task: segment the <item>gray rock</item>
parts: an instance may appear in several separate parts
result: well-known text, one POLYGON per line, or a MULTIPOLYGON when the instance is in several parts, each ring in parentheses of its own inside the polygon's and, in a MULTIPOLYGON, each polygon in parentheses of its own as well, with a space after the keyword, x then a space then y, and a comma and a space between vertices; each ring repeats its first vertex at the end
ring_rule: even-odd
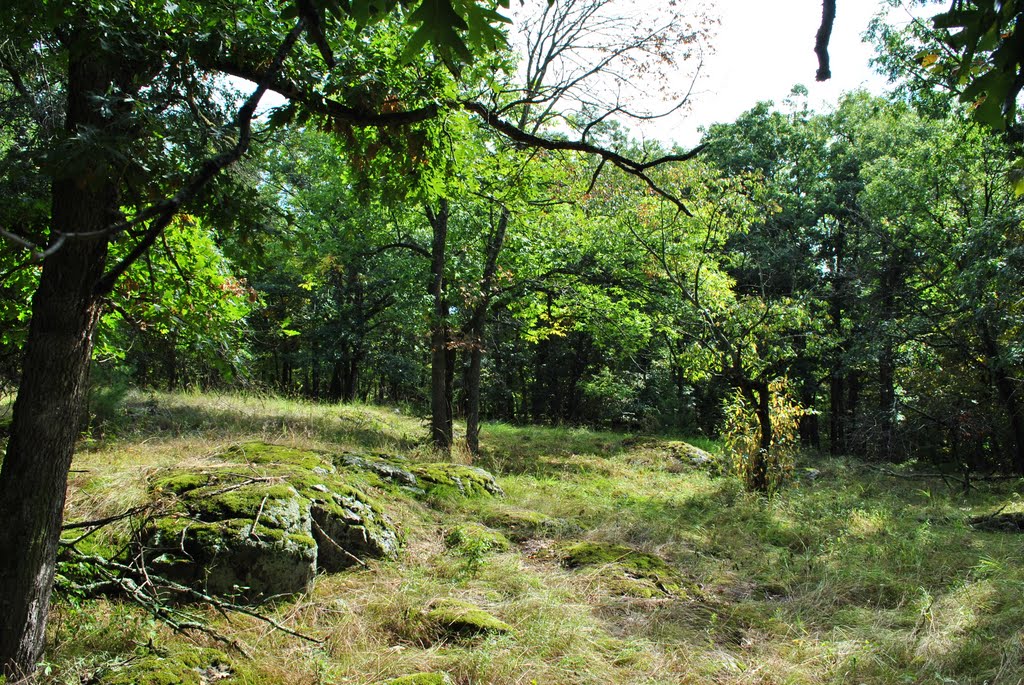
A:
POLYGON ((150 485, 155 498, 164 499, 169 515, 154 520, 144 534, 143 552, 155 573, 212 594, 231 596, 239 600, 257 601, 269 596, 299 592, 306 588, 318 569, 338 571, 364 558, 394 557, 400 544, 397 530, 377 503, 360 490, 345 482, 343 473, 317 472, 318 454, 269 445, 246 445, 246 455, 260 454, 262 461, 259 468, 247 471, 231 465, 202 472, 175 471, 154 480, 150 485))

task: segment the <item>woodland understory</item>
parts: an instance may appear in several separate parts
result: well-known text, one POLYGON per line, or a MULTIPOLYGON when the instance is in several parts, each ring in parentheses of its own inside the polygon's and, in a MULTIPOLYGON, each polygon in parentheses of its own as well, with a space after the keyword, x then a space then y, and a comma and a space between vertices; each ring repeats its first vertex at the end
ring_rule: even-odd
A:
MULTIPOLYGON (((805 86, 706 129, 691 149, 641 135, 650 121, 684 112, 715 39, 715 12, 699 3, 667 3, 645 12, 617 0, 310 0, 278 1, 12 0, 0 19, 0 511, 0 681, 131 682, 140 663, 173 653, 197 682, 381 682, 422 670, 428 682, 1021 682, 1019 497, 1024 468, 1024 137, 1016 104, 1023 85, 1021 2, 955 0, 926 19, 894 26, 882 12, 866 32, 888 92, 849 91, 827 112, 810 109, 805 86), (179 582, 180 608, 165 601, 136 547, 168 491, 175 516, 193 516, 205 491, 240 503, 238 488, 270 488, 202 529, 249 520, 245 543, 275 536, 305 590, 251 609, 245 589, 219 598, 207 584, 179 582), (315 455, 231 482, 238 445, 259 443, 315 455), (369 555, 344 539, 354 506, 367 521, 388 512, 401 534, 369 555), (453 638, 426 626, 465 599, 503 627, 453 638), (185 488, 168 469, 185 465, 212 481, 185 488), (462 482, 482 467, 486 496, 462 482)), ((826 0, 816 44, 819 78, 829 78, 828 44, 837 4, 826 0)))

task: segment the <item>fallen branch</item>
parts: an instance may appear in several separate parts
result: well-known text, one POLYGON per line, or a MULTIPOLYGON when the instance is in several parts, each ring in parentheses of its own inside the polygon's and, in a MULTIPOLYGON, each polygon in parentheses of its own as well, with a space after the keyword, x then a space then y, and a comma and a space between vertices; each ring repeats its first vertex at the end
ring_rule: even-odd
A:
POLYGON ((356 563, 365 568, 367 567, 366 563, 361 560, 342 547, 329 535, 326 532, 315 519, 311 519, 312 525, 325 539, 329 544, 331 546, 356 563))
POLYGON ((976 478, 962 478, 950 474, 938 472, 934 473, 901 473, 868 464, 863 465, 870 470, 880 473, 886 476, 908 480, 942 480, 945 485, 952 490, 949 484, 949 480, 959 484, 964 491, 972 489, 972 482, 980 479, 976 478))
POLYGON ((93 570, 101 572, 105 579, 99 582, 74 583, 74 579, 70 579, 74 589, 85 594, 119 591, 130 600, 164 622, 177 632, 195 631, 200 632, 237 650, 245 656, 249 656, 244 647, 234 640, 219 634, 195 616, 164 601, 164 596, 170 593, 187 598, 193 601, 207 604, 226 616, 231 612, 247 615, 267 624, 276 630, 315 644, 324 644, 322 640, 289 628, 270 617, 252 608, 213 596, 169 579, 150 573, 140 559, 137 565, 124 564, 102 556, 83 554, 73 546, 72 542, 61 542, 62 553, 71 561, 89 564, 93 570))

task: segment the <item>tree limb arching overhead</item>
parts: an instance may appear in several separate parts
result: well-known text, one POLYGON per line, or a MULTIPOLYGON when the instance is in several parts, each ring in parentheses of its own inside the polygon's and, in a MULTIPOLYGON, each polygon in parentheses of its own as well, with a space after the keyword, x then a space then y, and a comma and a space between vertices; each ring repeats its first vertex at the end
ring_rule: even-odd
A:
POLYGON ((836 13, 836 0, 822 0, 822 19, 816 37, 814 51, 817 56, 819 65, 816 74, 816 80, 820 82, 831 78, 830 59, 828 49, 836 13))

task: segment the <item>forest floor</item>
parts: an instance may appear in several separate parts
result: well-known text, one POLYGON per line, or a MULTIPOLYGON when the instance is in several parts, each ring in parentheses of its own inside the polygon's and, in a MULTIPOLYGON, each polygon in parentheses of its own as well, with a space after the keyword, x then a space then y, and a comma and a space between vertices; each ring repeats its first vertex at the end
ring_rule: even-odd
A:
MULTIPOLYGON (((376 683, 418 672, 444 673, 456 684, 761 683, 959 683, 1020 684, 1024 676, 1024 534, 975 530, 969 517, 1001 509, 1022 510, 1020 480, 984 485, 965 495, 935 481, 893 477, 851 461, 807 457, 792 484, 771 500, 745 493, 736 479, 694 462, 681 441, 568 428, 515 427, 489 424, 482 431, 483 454, 474 463, 494 473, 507 494, 499 498, 432 497, 389 500, 389 514, 404 531, 405 547, 396 561, 371 561, 346 572, 320 575, 306 593, 260 608, 286 627, 321 640, 315 644, 275 630, 252 617, 197 606, 190 609, 249 656, 228 649, 232 668, 197 676, 202 683, 376 683), (417 627, 424 610, 441 597, 472 601, 510 626, 510 631, 465 638, 429 638, 417 627), (599 563, 569 567, 567 550, 582 541, 649 553, 667 561, 673 582, 661 576, 653 586, 616 553, 599 563), (487 523, 514 539, 510 547, 451 543, 450 531, 469 522, 487 523)), ((392 409, 363 406, 324 406, 275 399, 208 395, 133 393, 104 405, 105 420, 91 428, 75 456, 66 520, 80 522, 117 514, 145 500, 147 481, 168 468, 194 465, 240 441, 259 440, 308 449, 386 452, 421 461, 435 460, 422 441, 427 432, 421 419, 392 409)), ((115 675, 134 661, 207 646, 225 649, 208 636, 176 634, 135 606, 120 600, 58 596, 53 607, 42 683, 122 682, 115 675)), ((715 454, 717 445, 696 439, 692 443, 715 454)))

